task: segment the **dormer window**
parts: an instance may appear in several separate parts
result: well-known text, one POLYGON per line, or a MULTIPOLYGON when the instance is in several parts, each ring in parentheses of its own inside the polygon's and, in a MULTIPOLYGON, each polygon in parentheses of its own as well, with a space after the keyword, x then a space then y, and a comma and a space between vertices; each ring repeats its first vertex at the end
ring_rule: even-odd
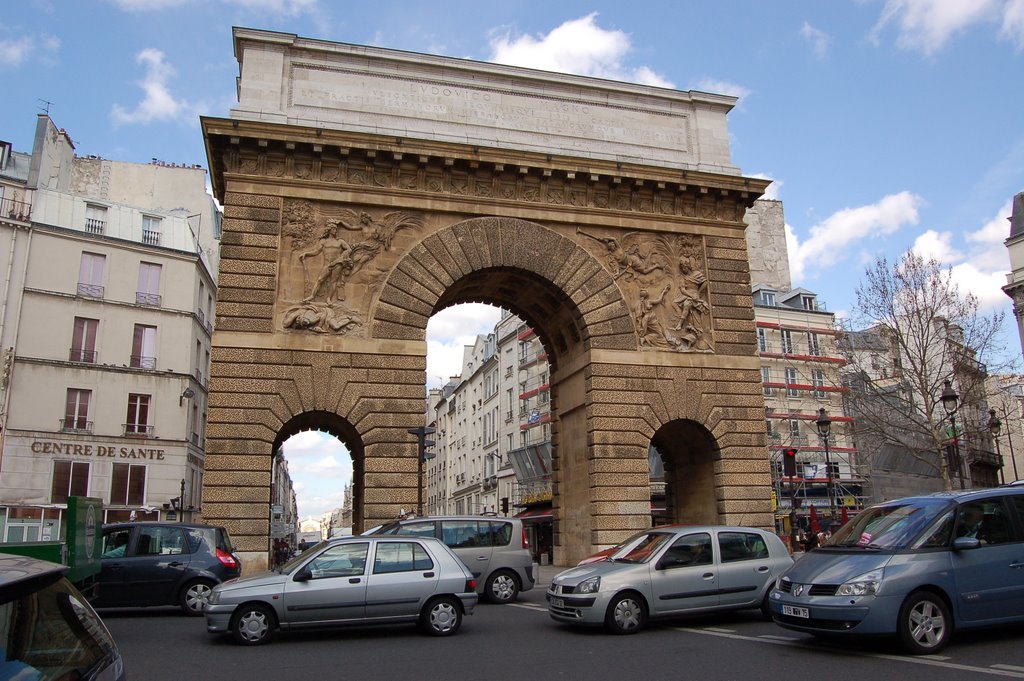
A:
POLYGON ((805 310, 817 310, 816 296, 810 295, 801 295, 801 307, 805 310))
POLYGON ((772 307, 776 306, 776 297, 775 292, 769 291, 761 291, 761 300, 763 305, 772 307))

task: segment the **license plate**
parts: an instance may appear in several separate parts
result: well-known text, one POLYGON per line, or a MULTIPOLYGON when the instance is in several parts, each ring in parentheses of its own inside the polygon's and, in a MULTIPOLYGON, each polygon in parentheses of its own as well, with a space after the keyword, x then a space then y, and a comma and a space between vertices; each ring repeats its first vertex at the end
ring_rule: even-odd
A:
POLYGON ((801 618, 809 618, 809 610, 806 608, 787 605, 782 605, 782 611, 783 615, 791 616, 801 618))
POLYGON ((551 607, 558 608, 564 608, 564 600, 560 598, 551 598, 550 603, 551 607))

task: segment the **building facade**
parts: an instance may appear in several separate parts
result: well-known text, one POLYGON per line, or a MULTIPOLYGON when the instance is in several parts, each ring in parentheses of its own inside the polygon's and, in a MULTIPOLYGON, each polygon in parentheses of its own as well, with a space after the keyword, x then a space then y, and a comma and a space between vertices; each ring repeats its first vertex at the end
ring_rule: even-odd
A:
MULTIPOLYGON (((71 138, 46 116, 40 116, 27 172, 19 186, 4 188, 4 204, 26 208, 0 216, 0 268, 7 274, 0 315, 0 340, 5 358, 0 393, 0 509, 3 541, 56 540, 68 496, 94 496, 104 500, 105 521, 201 519, 207 396, 216 281, 215 270, 219 216, 205 188, 206 174, 202 168, 114 162, 94 157, 77 158, 71 138)), ((20 165, 26 155, 11 155, 20 165)))

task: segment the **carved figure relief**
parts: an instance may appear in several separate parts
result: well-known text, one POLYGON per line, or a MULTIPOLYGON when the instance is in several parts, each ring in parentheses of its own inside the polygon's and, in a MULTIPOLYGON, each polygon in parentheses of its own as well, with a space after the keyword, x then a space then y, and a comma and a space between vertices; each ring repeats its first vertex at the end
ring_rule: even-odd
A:
POLYGON ((395 235, 402 230, 423 227, 422 217, 400 212, 390 212, 378 219, 367 213, 304 201, 295 201, 284 204, 282 234, 290 239, 290 252, 285 253, 286 262, 297 262, 301 273, 303 298, 285 308, 282 318, 282 326, 287 329, 334 334, 355 334, 362 331, 363 323, 361 313, 348 305, 346 299, 353 280, 384 252, 390 250, 395 235))
POLYGON ((710 336, 710 309, 703 245, 700 237, 684 235, 656 235, 631 232, 620 237, 602 236, 577 229, 578 234, 601 246, 606 265, 628 300, 632 301, 633 318, 640 347, 690 352, 694 351, 713 352, 710 336))

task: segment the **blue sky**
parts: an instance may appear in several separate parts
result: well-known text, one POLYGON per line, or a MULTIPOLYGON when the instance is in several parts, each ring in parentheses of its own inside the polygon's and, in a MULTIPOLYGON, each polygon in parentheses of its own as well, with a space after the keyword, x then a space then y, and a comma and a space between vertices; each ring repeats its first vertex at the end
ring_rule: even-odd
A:
MULTIPOLYGON (((75 140, 78 153, 125 161, 206 164, 198 115, 226 116, 234 101, 237 66, 232 53, 232 25, 296 33, 308 37, 506 63, 677 88, 720 92, 741 97, 729 118, 733 162, 746 174, 774 179, 769 195, 785 202, 794 284, 816 291, 829 308, 842 314, 853 306, 853 292, 864 268, 877 254, 894 258, 910 248, 935 257, 952 268, 961 286, 978 296, 986 310, 1010 310, 1010 300, 1000 291, 1009 262, 1004 248, 1012 195, 1024 188, 1024 0, 812 0, 775 3, 759 0, 646 2, 420 1, 362 3, 324 0, 23 0, 7 3, 0 19, 0 82, 4 83, 0 138, 30 152, 36 115, 48 100, 50 116, 75 140)), ((493 326, 497 314, 460 308, 431 322, 429 373, 431 383, 458 372, 462 343, 493 326)), ((309 468, 322 479, 344 478, 346 466, 313 445, 307 466, 297 452, 291 470, 309 468)), ((304 515, 331 507, 336 485, 299 506, 304 515)), ((1016 333, 1007 333, 1007 347, 1016 352, 1016 333)))

